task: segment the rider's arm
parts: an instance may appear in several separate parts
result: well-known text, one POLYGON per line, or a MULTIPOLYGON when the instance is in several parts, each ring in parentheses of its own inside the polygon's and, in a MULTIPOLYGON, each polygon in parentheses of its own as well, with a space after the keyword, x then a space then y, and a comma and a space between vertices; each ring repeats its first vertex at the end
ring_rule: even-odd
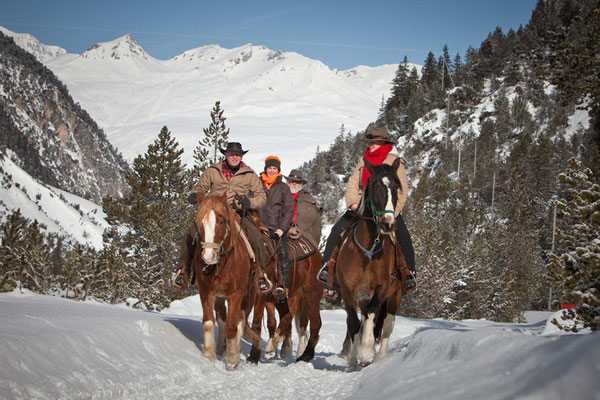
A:
POLYGON ((362 169, 364 164, 361 158, 348 181, 346 189, 346 200, 347 208, 355 210, 361 198, 362 192, 360 185, 362 177, 362 169))
POLYGON ((400 181, 401 186, 398 191, 398 201, 395 208, 395 215, 401 214, 403 207, 407 200, 408 186, 405 165, 404 161, 400 163, 397 171, 397 175, 400 181))
POLYGON ((266 203, 266 193, 262 185, 260 178, 255 174, 251 174, 254 176, 250 180, 249 191, 247 196, 250 200, 251 208, 256 210, 262 208, 266 203))

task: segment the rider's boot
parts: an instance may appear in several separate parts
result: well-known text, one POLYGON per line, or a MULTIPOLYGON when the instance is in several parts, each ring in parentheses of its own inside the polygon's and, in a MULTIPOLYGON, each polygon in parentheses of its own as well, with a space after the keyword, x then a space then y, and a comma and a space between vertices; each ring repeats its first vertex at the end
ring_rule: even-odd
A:
POLYGON ((289 282, 290 274, 289 270, 290 266, 289 258, 285 255, 280 255, 281 266, 283 278, 283 285, 278 285, 273 291, 273 297, 281 302, 285 302, 287 300, 287 296, 289 291, 289 287, 290 281, 289 282))

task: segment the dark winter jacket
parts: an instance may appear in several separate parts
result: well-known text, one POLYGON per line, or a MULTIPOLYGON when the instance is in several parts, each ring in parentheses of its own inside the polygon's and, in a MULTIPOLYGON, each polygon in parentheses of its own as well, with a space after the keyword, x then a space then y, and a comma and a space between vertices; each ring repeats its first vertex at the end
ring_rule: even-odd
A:
POLYGON ((290 227, 294 213, 294 208, 292 196, 288 185, 282 181, 282 177, 280 175, 268 190, 261 178, 267 199, 266 205, 259 210, 262 224, 268 228, 274 230, 280 229, 285 233, 290 227))
POLYGON ((299 191, 295 200, 296 204, 296 224, 304 236, 318 246, 321 238, 322 224, 321 218, 322 214, 322 209, 312 195, 303 189, 299 191))

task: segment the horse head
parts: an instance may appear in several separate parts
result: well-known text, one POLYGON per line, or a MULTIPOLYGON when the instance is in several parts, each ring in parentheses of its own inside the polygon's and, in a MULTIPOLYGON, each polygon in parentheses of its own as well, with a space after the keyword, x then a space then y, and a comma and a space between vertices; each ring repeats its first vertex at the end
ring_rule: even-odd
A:
POLYGON ((211 195, 203 199, 199 206, 195 221, 200 237, 204 240, 201 242, 202 248, 202 259, 208 265, 213 265, 218 263, 223 249, 224 243, 230 235, 230 223, 232 219, 232 212, 227 203, 227 193, 220 196, 211 195))
POLYGON ((395 221, 395 208, 398 201, 398 190, 400 187, 400 182, 396 172, 401 161, 398 157, 391 166, 383 163, 375 166, 364 158, 364 163, 370 175, 366 185, 364 197, 367 203, 365 210, 369 210, 378 227, 378 231, 384 234, 392 234, 395 221))

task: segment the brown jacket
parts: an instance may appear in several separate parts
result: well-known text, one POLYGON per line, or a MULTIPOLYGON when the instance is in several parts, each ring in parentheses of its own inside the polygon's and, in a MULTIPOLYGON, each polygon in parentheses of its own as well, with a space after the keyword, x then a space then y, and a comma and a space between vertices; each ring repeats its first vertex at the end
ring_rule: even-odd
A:
MULTIPOLYGON (((361 157, 352 175, 349 179, 346 190, 346 201, 348 209, 353 204, 359 204, 361 199, 363 190, 362 185, 362 173, 364 166, 364 161, 361 157)), ((398 168, 397 173, 401 185, 398 191, 398 202, 395 209, 395 216, 401 214, 404 205, 407 199, 407 189, 408 187, 404 161, 403 159, 398 168)), ((397 154, 389 153, 382 163, 390 165, 399 157, 397 154)))
POLYGON ((234 175, 229 182, 222 172, 222 161, 207 168, 191 191, 205 195, 210 193, 220 195, 226 192, 229 203, 234 205, 235 195, 246 196, 249 198, 252 209, 259 209, 266 204, 266 195, 260 179, 253 169, 244 164, 234 175))
POLYGON ((322 223, 321 219, 322 209, 312 195, 303 189, 299 191, 295 200, 296 204, 296 223, 303 234, 317 246, 321 240, 322 223))

